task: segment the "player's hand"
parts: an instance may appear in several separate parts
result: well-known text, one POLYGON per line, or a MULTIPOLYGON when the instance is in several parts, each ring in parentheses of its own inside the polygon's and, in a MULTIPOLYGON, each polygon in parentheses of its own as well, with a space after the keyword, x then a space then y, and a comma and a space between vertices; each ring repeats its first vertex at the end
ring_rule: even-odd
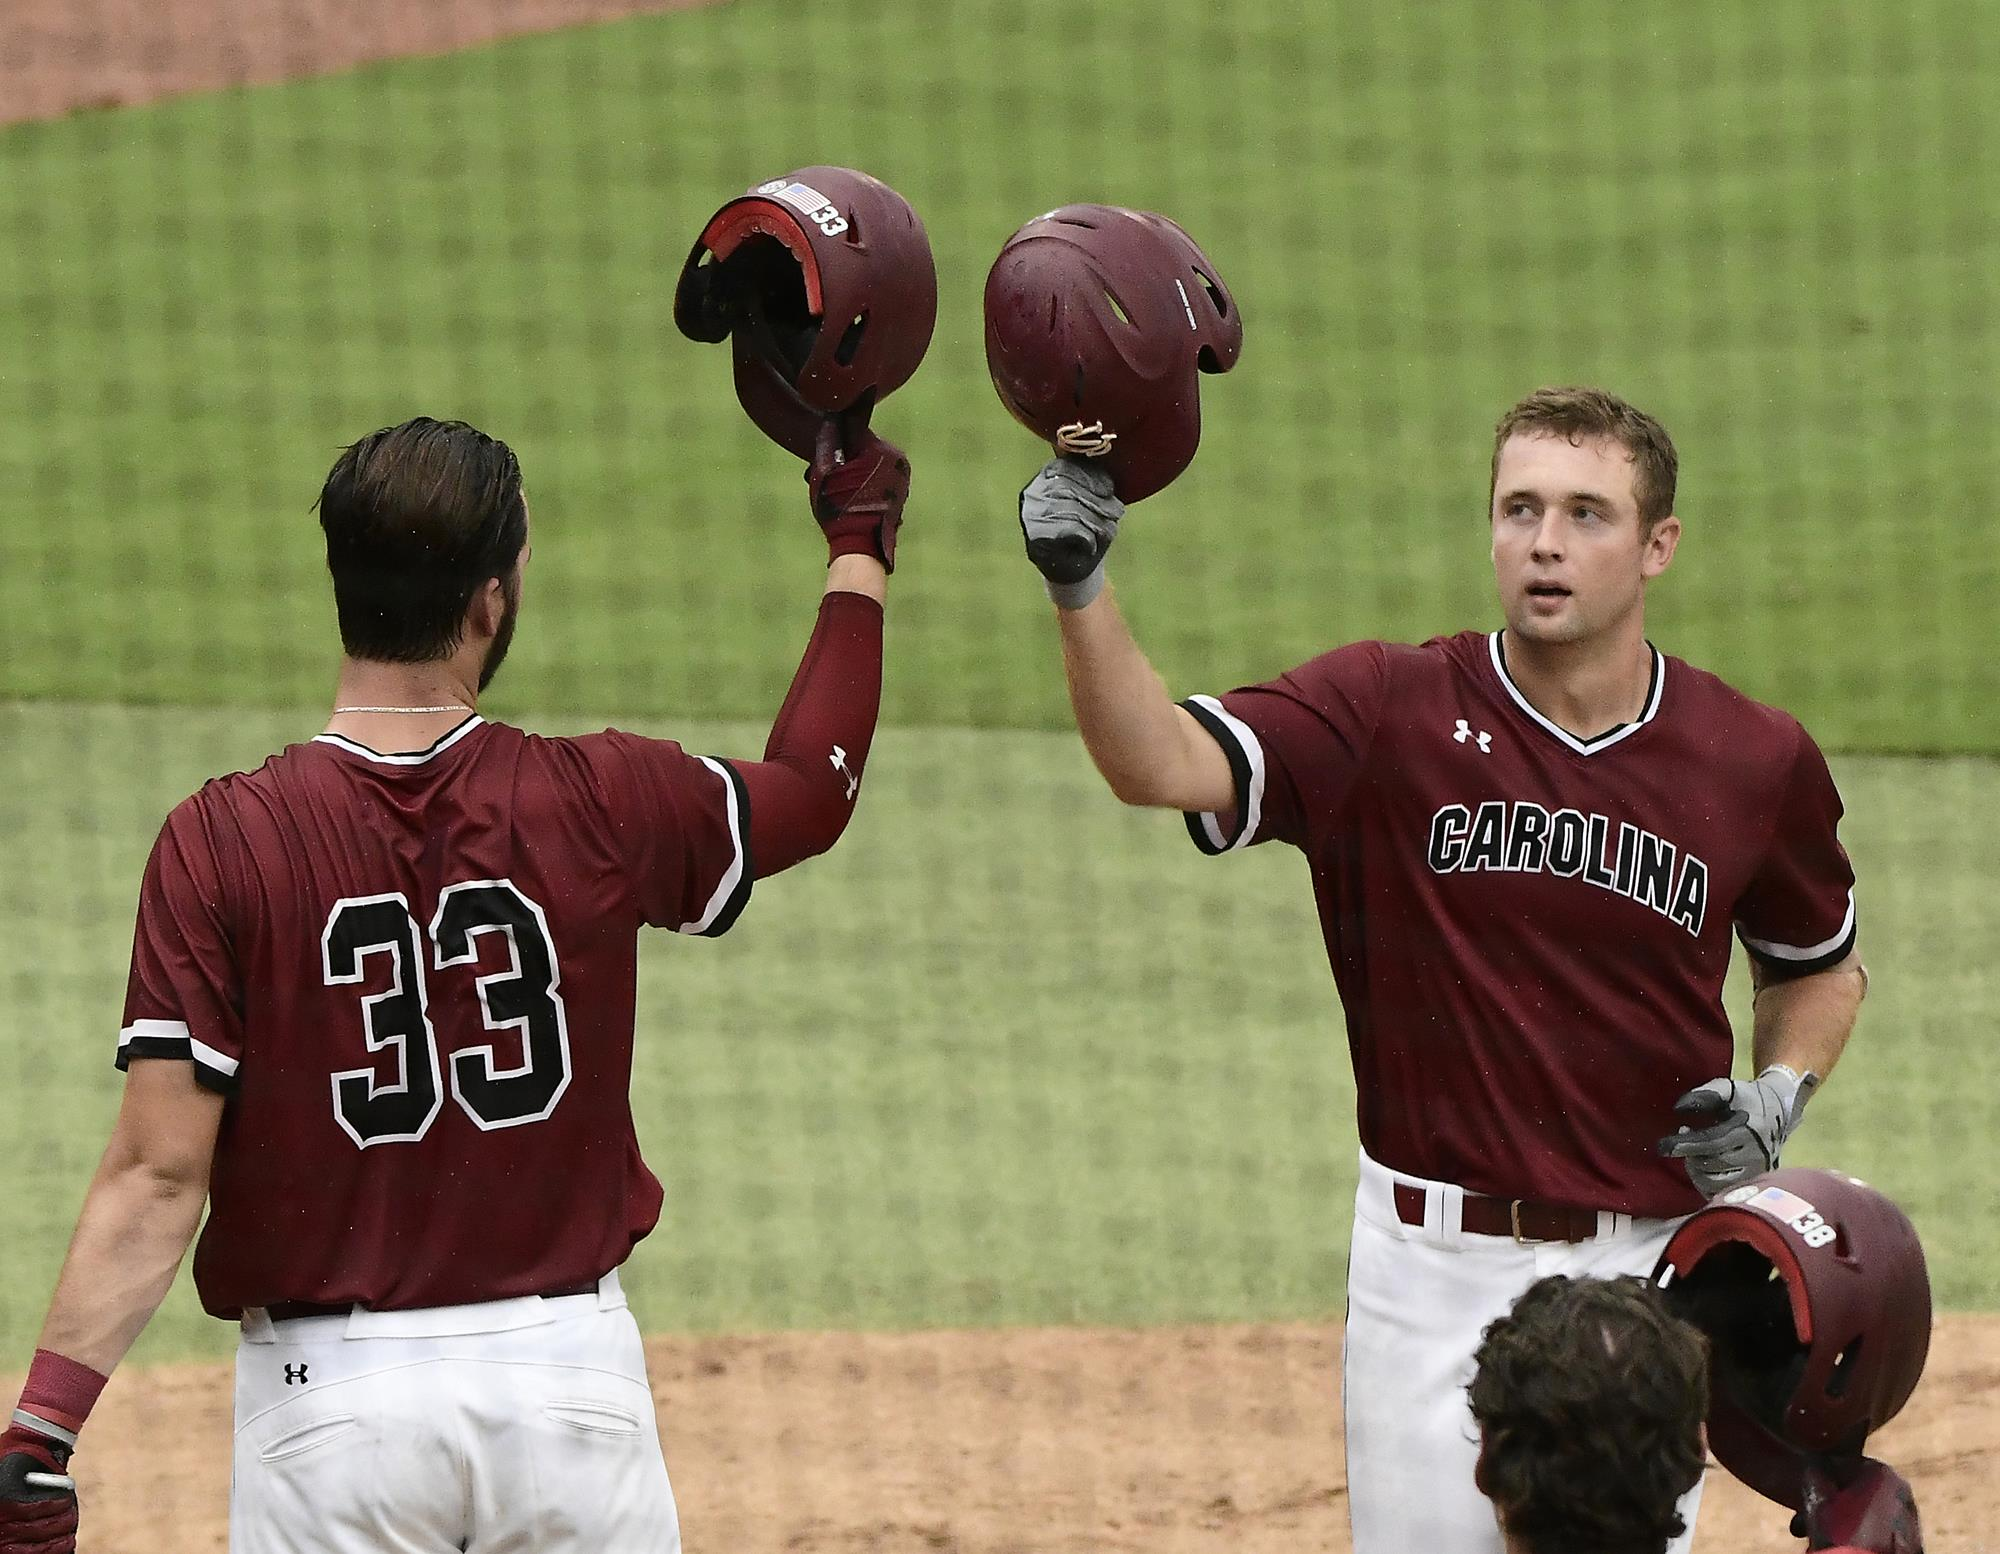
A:
POLYGON ((881 561, 886 571, 893 572, 897 533, 909 488, 911 469, 904 452, 867 428, 865 418, 842 417, 825 419, 820 428, 815 454, 806 472, 811 508, 829 543, 829 560, 845 554, 865 554, 881 561))
POLYGON ((1807 1469, 1804 1491, 1805 1508, 1794 1518, 1792 1533, 1806 1538, 1808 1550, 1852 1549, 1872 1554, 1923 1554, 1922 1534, 1911 1486, 1897 1473, 1879 1460, 1865 1457, 1839 1467, 1814 1464, 1807 1469))
POLYGON ((1029 559, 1044 576, 1052 602, 1062 609, 1080 609, 1096 597, 1104 585, 1103 561, 1126 509, 1115 493, 1111 472, 1092 460, 1062 456, 1051 460, 1022 490, 1018 512, 1029 559))
POLYGON ((69 1448, 17 1425, 0 1434, 0 1554, 74 1554, 79 1519, 78 1502, 68 1470, 69 1448))
POLYGON ((1676 1135, 1660 1140, 1659 1153, 1683 1161, 1695 1186, 1708 1198, 1778 1166, 1783 1144, 1795 1128, 1806 1101, 1818 1081, 1815 1075, 1800 1076, 1782 1065, 1770 1065, 1751 1083, 1716 1078, 1682 1095, 1673 1108, 1682 1125, 1676 1135))

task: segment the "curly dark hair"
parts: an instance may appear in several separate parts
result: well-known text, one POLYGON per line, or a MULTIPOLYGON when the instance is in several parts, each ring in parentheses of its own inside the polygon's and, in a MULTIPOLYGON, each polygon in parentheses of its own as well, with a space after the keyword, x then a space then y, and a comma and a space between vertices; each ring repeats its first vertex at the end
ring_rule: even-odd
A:
POLYGON ((1484 1331, 1467 1397, 1482 1434, 1477 1483, 1494 1504, 1506 1534, 1531 1554, 1660 1554, 1685 1528, 1675 1504, 1701 1477, 1706 1460, 1701 1429, 1708 1402, 1708 1352, 1702 1333, 1670 1314, 1661 1292, 1642 1278, 1576 1279, 1559 1275, 1540 1279, 1484 1331))

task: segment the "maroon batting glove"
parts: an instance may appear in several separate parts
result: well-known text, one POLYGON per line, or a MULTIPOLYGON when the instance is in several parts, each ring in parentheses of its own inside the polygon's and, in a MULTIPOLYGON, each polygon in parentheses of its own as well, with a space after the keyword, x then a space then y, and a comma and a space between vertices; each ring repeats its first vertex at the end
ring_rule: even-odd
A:
POLYGON ((849 554, 871 555, 893 573, 896 538, 909 488, 911 464, 901 450, 861 425, 829 418, 821 427, 814 457, 806 473, 812 511, 829 541, 829 559, 849 554))
POLYGON ((1886 1464, 1865 1456, 1852 1463, 1808 1470, 1805 1485, 1805 1508, 1795 1521, 1794 1530, 1806 1536, 1808 1550, 1853 1549, 1872 1554, 1923 1554, 1923 1542, 1916 1505, 1909 1484, 1886 1464))
POLYGON ((79 1520, 78 1501, 67 1469, 69 1449, 17 1425, 0 1434, 0 1554, 74 1554, 79 1520))

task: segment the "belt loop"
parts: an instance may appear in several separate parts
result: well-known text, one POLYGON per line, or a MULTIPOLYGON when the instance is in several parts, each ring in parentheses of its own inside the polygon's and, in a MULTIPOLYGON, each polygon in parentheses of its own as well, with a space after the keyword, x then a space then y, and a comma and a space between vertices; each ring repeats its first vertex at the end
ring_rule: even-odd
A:
POLYGON ((1462 1214, 1465 1191, 1460 1185, 1439 1182, 1429 1196, 1426 1213, 1426 1230, 1440 1247, 1455 1251, 1463 1248, 1462 1214))
POLYGON ((276 1342, 275 1329, 265 1308, 249 1307, 243 1309, 240 1319, 242 1338, 245 1343, 271 1344, 276 1342))
POLYGON ((600 1312, 621 1309, 627 1305, 617 1269, 613 1268, 601 1277, 597 1287, 597 1305, 600 1312))

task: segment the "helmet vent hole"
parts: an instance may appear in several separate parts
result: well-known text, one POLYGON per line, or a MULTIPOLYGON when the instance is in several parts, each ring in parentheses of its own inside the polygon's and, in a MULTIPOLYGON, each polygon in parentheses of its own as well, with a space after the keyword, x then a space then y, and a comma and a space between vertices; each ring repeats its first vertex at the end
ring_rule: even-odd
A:
POLYGON ((1228 300, 1215 279, 1197 268, 1195 273, 1205 290, 1211 305, 1215 308, 1218 318, 1227 318, 1229 311, 1228 300))
POLYGON ((1073 379, 1073 397, 1075 405, 1080 409, 1083 405, 1084 395, 1084 367, 1080 361, 1075 365, 1073 379))
POLYGON ((1219 373, 1223 370, 1218 355, 1211 346, 1203 345, 1197 352, 1197 366, 1201 372, 1211 374, 1219 373))
POLYGON ((1117 296, 1107 288, 1104 294, 1113 312, 1120 322, 1130 327, 1133 322, 1117 296))
POLYGON ((836 347, 835 359, 842 366, 851 365, 860 346, 867 324, 867 315, 863 313, 855 316, 844 331, 836 347))
POLYGON ((1057 223, 1090 230, 1096 230, 1097 223, 1076 217, 1061 216, 1054 218, 1057 223))
POLYGON ((1059 298, 1051 294, 1049 305, 1047 327, 1052 334, 1055 330, 1059 307, 1059 298))
POLYGON ((1838 1398, 1844 1395, 1857 1365, 1864 1340, 1858 1337, 1846 1347, 1836 1359, 1829 1375, 1826 1390, 1829 1397, 1838 1398))

